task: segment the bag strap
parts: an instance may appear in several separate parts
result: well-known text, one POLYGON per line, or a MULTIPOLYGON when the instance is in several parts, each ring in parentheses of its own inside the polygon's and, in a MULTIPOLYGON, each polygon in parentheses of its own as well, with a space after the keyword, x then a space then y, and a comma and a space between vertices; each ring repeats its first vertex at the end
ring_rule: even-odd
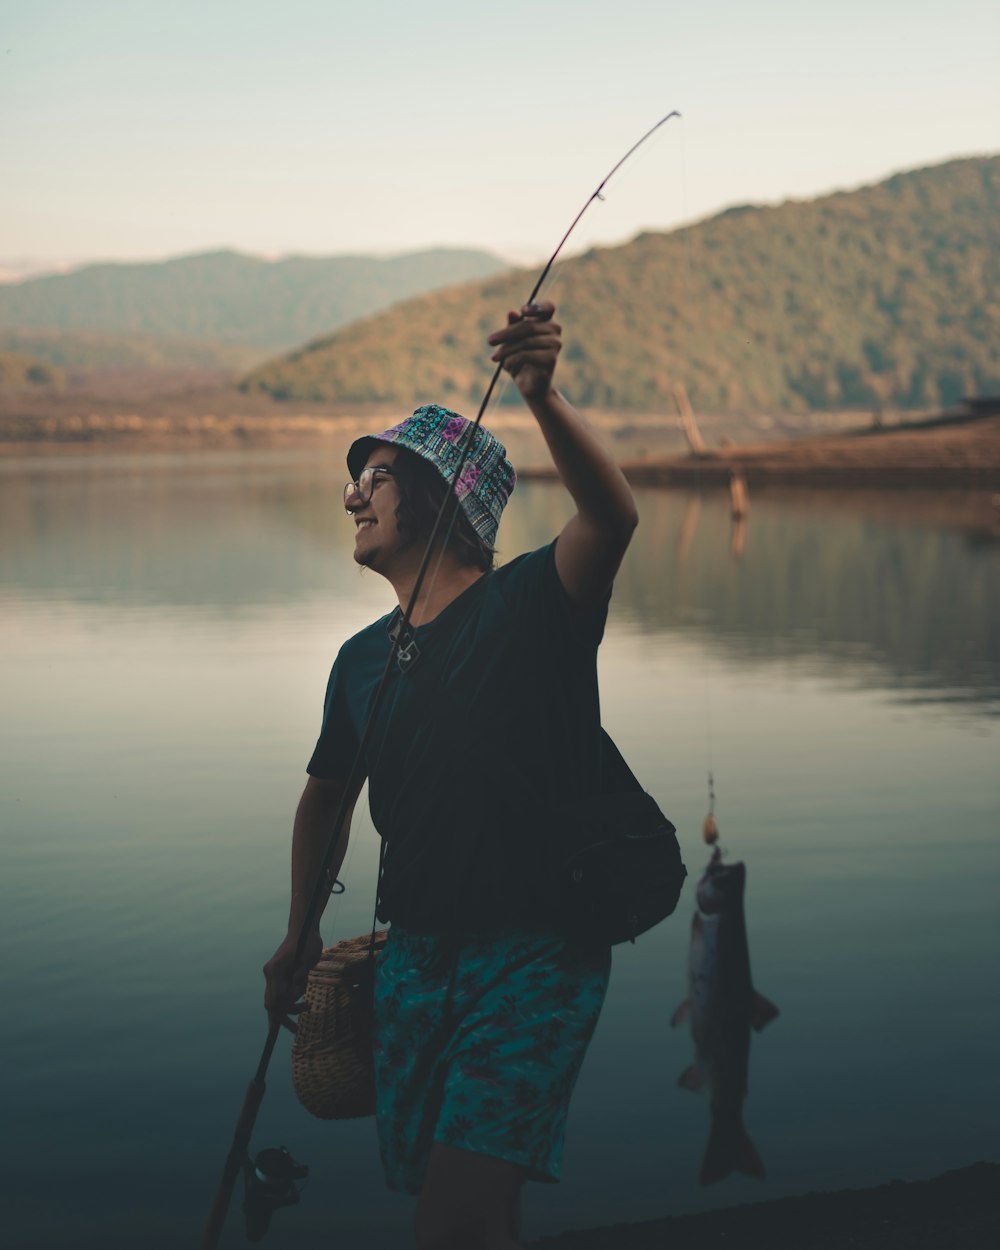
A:
MULTIPOLYGON (((388 841, 380 835, 380 845, 373 912, 373 920, 368 953, 368 961, 374 961, 381 886, 388 841)), ((400 643, 396 664, 404 680, 410 667, 421 658, 412 626, 400 643)), ((436 685, 437 691, 449 698, 438 698, 428 728, 431 734, 437 733, 439 722, 444 723, 444 711, 446 706, 450 706, 451 698, 439 676, 424 679, 436 685)), ((395 644, 401 621, 402 613, 398 607, 390 620, 388 632, 390 638, 395 644)), ((421 665, 421 671, 426 674, 426 665, 421 665)))
POLYGON ((372 927, 368 953, 369 964, 373 961, 375 956, 376 935, 378 920, 378 911, 380 888, 383 871, 386 846, 386 840, 380 836, 379 864, 378 864, 372 927))

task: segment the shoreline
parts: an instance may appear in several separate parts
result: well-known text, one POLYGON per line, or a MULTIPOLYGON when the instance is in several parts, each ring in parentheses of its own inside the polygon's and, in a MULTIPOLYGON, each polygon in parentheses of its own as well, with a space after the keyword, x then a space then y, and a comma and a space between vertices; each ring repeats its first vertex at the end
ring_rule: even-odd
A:
POLYGON ((978 1162, 928 1180, 907 1182, 895 1180, 873 1188, 814 1192, 715 1210, 566 1233, 529 1242, 530 1250, 699 1250, 738 1246, 765 1247, 769 1250, 977 1250, 1000 1243, 1000 1163, 978 1162))
MULTIPOLYGON (((726 488, 734 471, 743 475, 751 491, 758 487, 914 488, 1000 490, 1000 415, 942 416, 934 413, 876 428, 863 426, 860 413, 825 413, 782 424, 767 416, 737 420, 706 416, 701 423, 710 449, 696 455, 686 448, 676 419, 666 414, 585 410, 584 416, 602 434, 631 482, 638 484, 726 488)), ((399 418, 392 406, 375 403, 360 409, 309 403, 278 411, 273 402, 227 390, 188 391, 124 399, 119 396, 0 396, 0 460, 103 453, 188 452, 341 449, 348 438, 399 418)), ((488 422, 509 445, 521 478, 542 480, 557 476, 534 422, 527 410, 493 409, 488 422)))
MULTIPOLYGON (((812 436, 778 442, 732 445, 702 453, 622 460, 621 467, 632 484, 728 487, 732 473, 741 473, 750 488, 791 486, 892 488, 969 488, 979 490, 1000 490, 1000 416, 988 416, 904 425, 895 429, 812 436)), ((521 476, 554 477, 555 469, 527 469, 521 476)))

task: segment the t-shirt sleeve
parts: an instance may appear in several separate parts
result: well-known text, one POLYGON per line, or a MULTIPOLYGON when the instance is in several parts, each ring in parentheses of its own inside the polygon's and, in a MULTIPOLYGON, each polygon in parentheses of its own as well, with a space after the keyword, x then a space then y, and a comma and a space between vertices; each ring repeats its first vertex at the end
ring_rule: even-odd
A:
POLYGON ((600 604, 591 609, 581 609, 570 598, 558 575, 555 559, 556 540, 544 547, 518 558, 505 568, 505 594, 511 607, 518 615, 565 637, 574 638, 590 646, 597 646, 602 640, 608 613, 610 592, 600 604))
POLYGON ((358 748, 358 736, 348 710, 345 685, 343 652, 334 664, 330 674, 324 704, 322 727, 313 753, 307 766, 307 774, 322 780, 347 780, 358 748))

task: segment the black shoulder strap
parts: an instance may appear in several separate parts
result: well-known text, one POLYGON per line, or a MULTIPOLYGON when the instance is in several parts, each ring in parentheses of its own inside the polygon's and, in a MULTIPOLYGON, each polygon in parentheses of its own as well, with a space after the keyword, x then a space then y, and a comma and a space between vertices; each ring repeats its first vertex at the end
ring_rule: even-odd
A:
MULTIPOLYGON (((441 679, 440 673, 435 673, 426 660, 418 665, 421 655, 414 635, 410 632, 402 639, 397 659, 397 667, 404 680, 420 682, 424 688, 423 692, 426 698, 433 692, 434 697, 431 702, 431 714, 425 732, 432 736, 448 726, 453 708, 453 698, 441 679)), ((369 960, 374 960, 381 886, 387 846, 386 839, 380 834, 380 844, 373 913, 373 921, 369 949, 369 960)), ((398 608, 390 620, 387 631, 391 640, 395 643, 398 636, 402 613, 398 608)))

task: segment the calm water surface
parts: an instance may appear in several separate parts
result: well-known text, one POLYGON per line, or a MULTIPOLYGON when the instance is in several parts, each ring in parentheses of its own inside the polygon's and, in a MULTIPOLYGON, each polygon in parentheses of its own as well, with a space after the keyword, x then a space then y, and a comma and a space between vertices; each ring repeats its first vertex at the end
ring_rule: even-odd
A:
MULTIPOLYGON (((706 1191, 696 1185, 708 1108, 675 1084, 691 1057, 691 1037, 667 1023, 684 990, 691 888, 674 919, 616 956, 612 990, 573 1103, 563 1184, 530 1191, 527 1236, 826 1188, 924 1176, 998 1154, 996 1069, 999 851, 1000 546, 945 522, 919 498, 756 497, 741 559, 734 558, 725 499, 647 490, 639 496, 643 522, 618 583, 601 661, 605 724, 678 828, 693 875, 707 858, 700 839, 709 763, 714 768, 724 846, 748 864, 748 922, 755 981, 782 1014, 753 1044, 747 1126, 769 1171, 765 1184, 734 1177, 706 1191)), ((340 641, 391 605, 384 582, 354 569, 342 510, 340 457, 225 453, 209 457, 88 458, 0 464, 0 638, 3 692, 0 887, 3 963, 4 1244, 25 1247, 195 1246, 265 1032, 259 968, 285 930, 290 819, 318 725, 326 674, 340 641)), ((283 1038, 253 1145, 286 1145, 313 1170, 301 1207, 276 1214, 270 1245, 390 1248, 407 1244, 410 1202, 383 1190, 372 1124, 314 1122, 293 1099, 283 1038)), ((378 843, 367 817, 358 816, 344 895, 327 910, 326 941, 364 931, 370 916, 378 843)), ((522 483, 501 532, 504 558, 548 541, 568 511, 558 487, 522 483)), ((245 1245, 236 1217, 223 1244, 245 1245)))

